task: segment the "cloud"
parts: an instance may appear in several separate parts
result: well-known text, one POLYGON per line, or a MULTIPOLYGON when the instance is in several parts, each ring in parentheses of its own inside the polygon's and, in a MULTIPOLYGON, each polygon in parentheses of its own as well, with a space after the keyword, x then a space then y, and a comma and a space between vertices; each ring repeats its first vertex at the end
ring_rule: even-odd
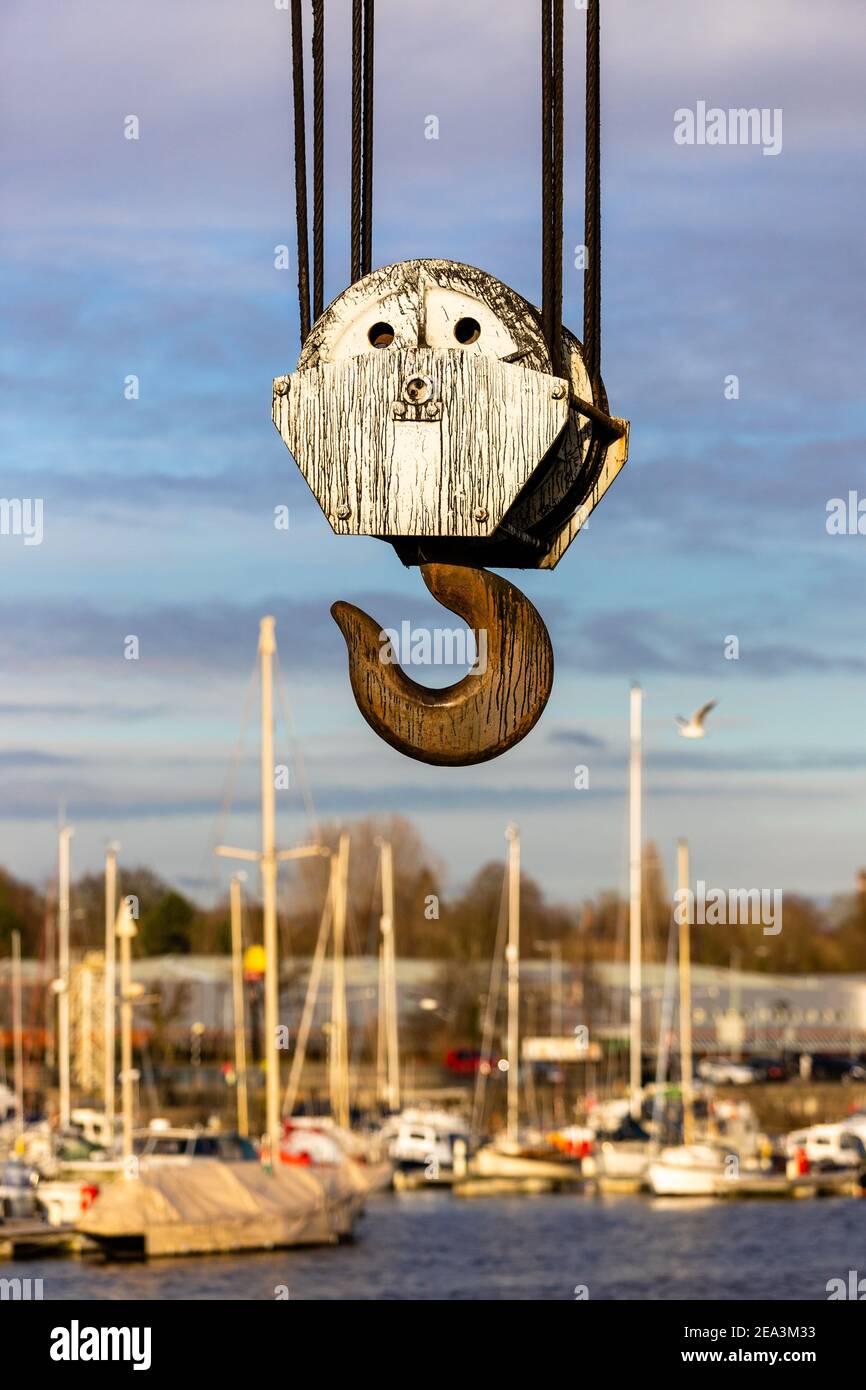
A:
POLYGON ((156 718, 166 713, 168 708, 165 703, 124 707, 110 702, 90 703, 85 701, 45 702, 36 699, 32 701, 0 702, 0 718, 20 718, 54 720, 79 718, 123 721, 156 718))
POLYGON ((0 751, 0 768, 25 768, 54 767, 68 765, 75 765, 79 760, 74 757, 51 753, 36 749, 9 749, 0 751))
POLYGON ((608 746, 605 740, 584 730, 559 728, 548 731, 547 738, 548 743, 571 745, 578 747, 599 750, 604 749, 608 746))
MULTIPOLYGON (((687 610, 674 617, 649 609, 604 609, 581 621, 557 607, 549 624, 557 654, 558 665, 587 673, 639 677, 655 673, 688 674, 698 673, 719 680, 723 645, 726 639, 725 624, 687 610)), ((773 640, 765 630, 750 639, 748 649, 748 676, 780 679, 795 674, 820 676, 859 675, 866 671, 866 653, 845 650, 824 632, 814 646, 801 642, 773 640)))
MULTIPOLYGON (((263 217, 284 220, 290 182, 289 15, 270 4, 238 7, 235 0, 187 0, 183 6, 157 1, 134 12, 115 0, 90 0, 85 10, 54 0, 35 6, 16 0, 4 16, 7 66, 3 123, 13 153, 9 178, 19 219, 33 221, 62 206, 66 217, 86 226, 99 219, 127 232, 152 208, 174 225, 238 225, 263 217), (130 110, 141 118, 141 140, 123 139, 123 118, 130 110)), ((864 22, 859 0, 835 0, 832 23, 819 24, 810 0, 764 0, 757 13, 752 0, 669 0, 663 8, 621 1, 606 6, 604 36, 607 146, 615 174, 646 165, 647 187, 660 167, 682 168, 684 152, 672 143, 673 111, 699 97, 724 105, 784 106, 787 120, 785 153, 844 145, 862 148, 863 132, 859 56, 864 22)), ((400 0, 380 0, 377 10, 377 199, 387 213, 425 206, 417 221, 452 227, 451 194, 472 196, 496 220, 504 174, 529 198, 537 186, 539 21, 532 6, 503 6, 500 0, 441 0, 432 26, 428 8, 400 0), (441 117, 440 142, 423 140, 423 116, 432 111, 441 117)), ((329 9, 327 39, 327 128, 330 208, 347 210, 349 30, 340 5, 329 9)), ((569 131, 580 128, 583 16, 568 5, 569 131)))
POLYGON ((92 604, 64 603, 57 600, 0 603, 0 621, 6 640, 15 645, 18 670, 40 670, 48 663, 56 663, 68 674, 78 668, 103 677, 108 673, 131 684, 141 672, 144 679, 189 673, 228 673, 235 676, 250 668, 255 656, 255 638, 261 613, 267 611, 276 615, 284 661, 289 664, 294 653, 308 670, 332 666, 344 649, 337 628, 323 622, 322 604, 315 600, 292 600, 280 595, 249 606, 216 603, 153 605, 146 601, 122 614, 92 604), (124 658, 124 644, 129 635, 138 637, 140 654, 137 661, 124 658))

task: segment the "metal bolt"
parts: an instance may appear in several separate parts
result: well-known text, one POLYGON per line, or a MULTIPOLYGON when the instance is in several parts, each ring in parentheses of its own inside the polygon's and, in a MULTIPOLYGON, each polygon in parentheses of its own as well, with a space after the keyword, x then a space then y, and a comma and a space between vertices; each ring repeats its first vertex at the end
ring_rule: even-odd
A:
POLYGON ((488 512, 486 508, 480 506, 475 508, 474 515, 477 522, 485 522, 488 518, 488 512))
POLYGON ((284 396, 288 394, 289 388, 289 381, 285 378, 276 380, 274 388, 275 394, 279 396, 284 396))
POLYGON ((343 520, 347 519, 351 514, 351 507, 346 503, 341 503, 336 510, 336 515, 338 519, 343 520))
POLYGON ((429 377, 417 376, 411 378, 406 382, 403 393, 404 399, 413 404, 419 404, 428 400, 432 394, 433 384, 429 377))
POLYGON ((552 398, 558 400, 563 398, 566 393, 566 389, 564 385, 560 384, 556 384, 551 391, 552 398))
POLYGON ((440 411, 438 403, 434 402, 427 403, 426 410, 427 418, 432 420, 439 417, 440 411))
POLYGON ((393 414, 394 418, 405 418, 406 414, 406 407, 404 403, 400 401, 396 401, 393 406, 393 414))

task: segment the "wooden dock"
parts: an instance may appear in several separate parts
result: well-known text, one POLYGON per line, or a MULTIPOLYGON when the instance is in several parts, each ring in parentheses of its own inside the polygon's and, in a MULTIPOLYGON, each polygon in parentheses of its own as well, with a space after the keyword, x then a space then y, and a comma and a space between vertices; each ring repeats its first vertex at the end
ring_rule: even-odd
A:
POLYGON ((790 1177, 785 1174, 746 1173, 730 1179, 720 1178, 716 1184, 715 1195, 727 1199, 769 1198, 804 1199, 831 1196, 863 1196, 857 1172, 844 1170, 812 1173, 790 1177))
POLYGON ((441 1170, 433 1176, 428 1174, 427 1170, 420 1168, 416 1169, 404 1170, 397 1168, 393 1175, 392 1184, 395 1191, 416 1191, 431 1188, 450 1188, 456 1180, 451 1170, 441 1170))
MULTIPOLYGON (((564 1190, 566 1185, 560 1184, 547 1177, 508 1176, 502 1177, 485 1177, 480 1176, 466 1178, 452 1184, 452 1195, 467 1199, 519 1195, 531 1196, 548 1194, 557 1190, 564 1190)), ((573 1184, 567 1186, 573 1191, 573 1184)))
POLYGON ((45 1255, 76 1253, 85 1248, 90 1248, 91 1243, 71 1226, 54 1226, 38 1220, 11 1220, 0 1224, 0 1259, 14 1259, 45 1255))

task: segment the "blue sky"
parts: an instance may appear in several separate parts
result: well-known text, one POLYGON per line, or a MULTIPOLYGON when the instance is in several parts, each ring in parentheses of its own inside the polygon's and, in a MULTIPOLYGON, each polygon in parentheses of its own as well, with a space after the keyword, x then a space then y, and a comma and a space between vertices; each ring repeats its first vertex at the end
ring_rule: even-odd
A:
MULTIPOLYGON (((497 763, 450 771, 406 761, 372 735, 354 707, 330 602, 349 598, 388 625, 435 620, 420 577, 376 540, 334 538, 270 421, 271 377, 294 368, 298 349, 294 271, 274 270, 274 246, 293 240, 288 15, 269 0, 7 1, 2 15, 3 265, 3 496, 44 498, 44 543, 1 536, 0 860, 35 881, 51 872, 58 800, 67 800, 77 869, 99 865, 107 839, 185 885, 214 880, 209 848, 255 650, 259 615, 273 611, 297 732, 320 815, 409 814, 458 885, 481 861, 502 854, 506 819, 521 823, 525 866, 562 899, 624 884, 627 689, 634 678, 646 686, 646 830, 670 859, 677 835, 691 837, 695 872, 709 881, 827 892, 847 887, 865 855, 862 691, 866 669, 866 536, 827 536, 826 501, 858 488, 864 497, 864 188, 866 7, 858 0, 604 1, 604 374, 613 410, 633 421, 629 466, 555 573, 515 575, 549 624, 558 660, 553 697, 536 732, 497 763), (772 159, 755 147, 680 147, 673 140, 675 110, 697 104, 782 108, 783 150, 772 159), (679 741, 672 720, 714 695, 721 701, 704 744, 679 741), (590 766, 590 790, 573 789, 574 764, 590 766), (289 533, 274 530, 273 507, 290 506, 289 533), (123 638, 140 636, 140 661, 123 660, 123 638), (140 140, 122 138, 127 114, 140 117, 140 140), (726 635, 739 636, 740 661, 723 659, 726 635), (126 375, 140 377, 140 400, 123 399, 126 375), (740 377, 740 399, 723 397, 728 374, 740 377)), ((441 0, 435 12, 414 0, 378 0, 374 264, 429 254, 478 264, 538 301, 538 6, 513 0, 441 0), (424 140, 427 115, 439 116, 440 140, 424 140)), ((346 4, 328 5, 328 298, 347 286, 348 162, 346 4)), ((568 73, 566 249, 582 241, 582 12, 566 3, 568 73)), ((231 835, 254 843, 255 764, 251 740, 231 835)), ((280 802, 281 833, 287 843, 306 833, 299 795, 280 802)), ((581 282, 566 255, 566 322, 580 330, 581 282)))

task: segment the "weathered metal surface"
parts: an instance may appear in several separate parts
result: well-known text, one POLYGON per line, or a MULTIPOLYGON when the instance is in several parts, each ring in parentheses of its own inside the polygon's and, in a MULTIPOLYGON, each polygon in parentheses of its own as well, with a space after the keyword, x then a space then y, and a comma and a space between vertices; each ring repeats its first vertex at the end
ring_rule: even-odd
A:
POLYGON ((549 373, 552 367, 538 312, 522 297, 486 272, 464 264, 436 259, 416 260, 392 264, 372 272, 339 294, 315 325, 304 343, 297 366, 299 371, 374 350, 369 331, 377 326, 388 326, 393 332, 393 347, 425 346, 518 360, 528 369, 549 373), (470 342, 461 342, 455 332, 463 319, 475 318, 479 334, 470 342))
POLYGON ((519 590, 502 578, 484 570, 454 565, 421 565, 422 576, 433 597, 462 618, 476 634, 486 633, 486 660, 483 669, 446 688, 435 690, 417 684, 398 666, 384 659, 384 633, 377 622, 353 605, 339 601, 330 609, 347 643, 352 691, 362 715, 378 735, 405 755, 436 765, 471 765, 497 757, 530 733, 548 701, 553 679, 553 653, 547 630, 537 610, 519 590))
POLYGON ((629 442, 629 423, 624 420, 616 420, 623 428, 622 435, 612 441, 604 448, 601 468, 593 483, 587 496, 559 529, 551 542, 539 568, 550 569, 554 568, 579 532, 586 524, 591 514, 627 461, 629 442))
POLYGON ((276 386, 274 420, 333 529, 339 534, 487 537, 492 533, 564 429, 570 414, 566 384, 557 378, 469 351, 413 347, 379 350, 298 372, 276 386), (428 401, 411 399, 413 383, 431 382, 428 401), (429 416, 423 422, 408 416, 418 410, 429 416), (403 418, 394 418, 394 405, 402 408, 403 418))
MULTIPOLYGON (((504 523, 541 541, 541 548, 528 563, 534 567, 553 569, 627 460, 628 424, 614 417, 614 423, 623 430, 618 438, 612 438, 610 430, 574 407, 553 458, 504 519, 504 523)), ((592 388, 583 358, 581 343, 567 330, 563 331, 563 337, 573 397, 590 403, 601 420, 608 420, 606 397, 592 403, 592 388)))
POLYGON ((498 280, 475 267, 440 260, 413 260, 392 265, 367 275, 340 295, 320 318, 304 344, 296 374, 274 380, 274 421, 338 534, 370 534, 391 540, 404 563, 440 562, 553 569, 626 459, 606 428, 607 400, 593 396, 580 342, 566 330, 563 338, 572 405, 549 446, 539 405, 551 380, 549 355, 538 310, 498 280), (454 391, 444 400, 438 382, 422 369, 437 352, 454 391), (413 351, 417 374, 400 377, 400 367, 411 368, 413 351), (585 402, 589 411, 574 408, 575 400, 585 402))

